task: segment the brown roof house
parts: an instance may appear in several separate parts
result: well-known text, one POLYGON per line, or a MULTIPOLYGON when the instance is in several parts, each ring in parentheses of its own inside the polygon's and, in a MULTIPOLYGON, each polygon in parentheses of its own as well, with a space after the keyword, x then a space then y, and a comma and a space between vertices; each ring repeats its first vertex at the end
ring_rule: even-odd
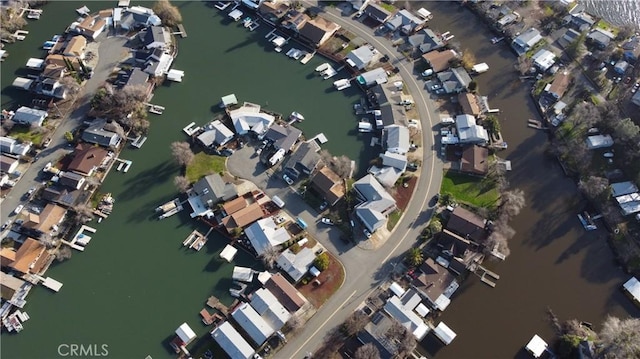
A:
POLYGON ((75 36, 69 41, 62 54, 65 56, 74 57, 82 59, 84 58, 84 53, 87 43, 86 38, 80 35, 75 36))
POLYGON ((299 310, 306 302, 306 300, 298 290, 289 282, 285 278, 281 273, 275 273, 265 284, 265 288, 269 290, 288 311, 295 312, 299 310))
POLYGON ((443 253, 451 257, 463 258, 467 252, 472 242, 446 229, 442 229, 444 230, 439 234, 437 242, 438 247, 440 247, 443 253))
POLYGON ((322 46, 336 31, 340 29, 339 25, 318 16, 314 19, 308 20, 300 30, 299 33, 301 37, 316 47, 322 46))
POLYGON ((288 11, 286 15, 286 19, 282 21, 282 26, 295 32, 298 33, 311 18, 303 12, 293 9, 288 11))
POLYGON ((485 219, 474 213, 458 205, 450 215, 450 217, 446 225, 446 229, 447 229, 463 237, 463 238, 477 242, 481 242, 486 238, 488 234, 485 228, 486 226, 485 219))
POLYGON ((257 11, 266 19, 272 22, 276 22, 287 14, 289 7, 287 2, 281 1, 275 0, 277 1, 261 1, 257 11))
POLYGON ((36 214, 30 213, 28 218, 23 225, 23 227, 28 228, 42 232, 46 234, 53 235, 58 232, 58 226, 62 221, 67 211, 65 208, 49 203, 45 207, 40 214, 36 214))
POLYGON ((450 303, 449 298, 459 286, 454 277, 448 270, 438 264, 431 258, 427 258, 419 268, 421 272, 411 281, 411 286, 423 297, 428 300, 433 307, 443 312, 450 303))
POLYGON ((15 261, 16 257, 16 252, 13 248, 7 247, 3 247, 0 251, 0 265, 3 267, 8 267, 15 261))
POLYGON ((1 298, 4 300, 9 301, 14 297, 15 292, 19 291, 21 287, 25 284, 25 281, 0 271, 0 286, 1 298))
POLYGON ((461 171, 474 174, 483 175, 487 174, 488 170, 488 158, 489 152, 487 148, 475 145, 471 145, 464 148, 462 153, 461 164, 461 171))
POLYGON ((426 62, 432 68, 434 73, 440 72, 445 70, 449 68, 452 60, 458 58, 458 54, 453 50, 449 49, 450 50, 438 51, 431 51, 421 56, 426 62))
POLYGON ((557 73, 554 78, 553 82, 545 87, 545 91, 554 98, 558 101, 564 95, 568 88, 571 82, 571 78, 569 73, 565 71, 566 72, 557 73))
POLYGON ((15 256, 16 258, 14 262, 9 266, 20 273, 25 273, 39 274, 45 267, 50 260, 52 255, 48 253, 44 244, 32 238, 27 238, 17 251, 15 256))
POLYGON ((327 202, 331 206, 335 205, 345 194, 345 189, 343 181, 340 177, 329 168, 325 166, 317 172, 312 178, 310 182, 311 187, 323 197, 327 202))
POLYGON ((461 105, 463 114, 471 115, 476 117, 480 116, 483 112, 483 108, 479 101, 478 96, 472 93, 464 92, 459 94, 458 95, 458 101, 461 105))
POLYGON ((75 25, 75 31, 93 40, 95 40, 104 30, 106 26, 106 21, 100 17, 87 16, 81 23, 75 25))
POLYGON ((108 153, 108 151, 101 147, 86 143, 81 143, 76 146, 73 159, 68 165, 67 170, 86 176, 91 176, 100 166, 105 159, 108 153))
POLYGON ((264 217, 265 213, 259 203, 255 202, 250 202, 244 197, 239 197, 227 202, 223 206, 223 210, 227 216, 222 219, 222 223, 228 232, 231 233, 237 228, 243 228, 264 217))

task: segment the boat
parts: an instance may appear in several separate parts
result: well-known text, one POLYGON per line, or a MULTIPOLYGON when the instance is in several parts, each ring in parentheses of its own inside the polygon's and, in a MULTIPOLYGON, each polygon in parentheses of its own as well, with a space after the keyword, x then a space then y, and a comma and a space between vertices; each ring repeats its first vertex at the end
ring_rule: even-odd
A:
POLYGON ((251 24, 253 21, 251 18, 252 17, 246 17, 243 21, 243 26, 246 28, 248 28, 251 24))
POLYGON ((337 71, 331 66, 329 66, 326 70, 322 72, 322 76, 325 80, 330 78, 336 75, 337 73, 337 71))
POLYGON ((42 46, 43 49, 45 50, 49 50, 53 48, 56 44, 58 42, 52 41, 45 41, 42 46))
POLYGON ((305 120, 304 119, 304 116, 299 113, 294 111, 294 113, 293 111, 289 117, 290 120, 301 121, 305 120))
POLYGON ((504 41, 504 37, 493 37, 491 40, 492 44, 496 44, 502 41, 503 39, 504 41))
POLYGON ((343 90, 352 86, 349 79, 341 79, 336 81, 333 84, 336 88, 339 91, 343 90))
POLYGON ((471 71, 475 74, 480 74, 485 72, 489 70, 489 66, 485 63, 480 63, 473 66, 471 71))
POLYGON ((326 70, 326 69, 330 67, 330 64, 328 63, 324 63, 315 68, 316 73, 317 72, 322 72, 326 70))
POLYGON ((302 58, 303 52, 300 50, 295 48, 291 48, 286 54, 287 56, 296 60, 300 59, 301 56, 302 58))
POLYGON ((373 128, 372 124, 366 119, 363 119, 359 121, 358 126, 358 131, 362 133, 365 133, 372 132, 373 128))

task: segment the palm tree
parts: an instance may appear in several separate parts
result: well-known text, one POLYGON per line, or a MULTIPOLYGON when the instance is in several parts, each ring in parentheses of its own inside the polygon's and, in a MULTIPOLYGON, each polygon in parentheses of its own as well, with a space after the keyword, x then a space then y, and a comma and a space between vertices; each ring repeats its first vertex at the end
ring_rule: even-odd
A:
POLYGON ((407 259, 408 264, 414 267, 416 267, 420 265, 423 261, 423 256, 422 251, 418 248, 412 248, 407 254, 406 261, 407 259))

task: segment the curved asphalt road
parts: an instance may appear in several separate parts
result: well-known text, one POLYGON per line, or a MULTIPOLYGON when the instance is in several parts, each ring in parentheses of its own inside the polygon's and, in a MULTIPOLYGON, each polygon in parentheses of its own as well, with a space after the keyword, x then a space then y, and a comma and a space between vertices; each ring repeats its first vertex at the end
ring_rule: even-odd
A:
POLYGON ((361 302, 389 276, 394 264, 401 260, 400 256, 413 245, 415 240, 432 215, 432 209, 428 205, 430 199, 440 190, 443 162, 437 157, 438 147, 435 147, 433 127, 439 122, 439 117, 435 111, 433 102, 429 100, 424 84, 413 71, 413 65, 399 56, 389 40, 373 35, 373 30, 350 18, 341 16, 337 10, 327 7, 321 15, 360 37, 383 53, 388 54, 391 60, 399 69, 404 82, 412 95, 421 120, 423 139, 423 163, 420 176, 412 199, 388 241, 377 250, 369 251, 344 245, 340 240, 340 233, 338 229, 318 223, 319 215, 300 200, 294 200, 296 193, 290 190, 279 176, 270 177, 261 165, 248 170, 246 158, 251 156, 249 146, 230 158, 228 165, 230 171, 239 176, 253 181, 270 195, 277 195, 287 201, 287 210, 295 216, 300 216, 309 226, 308 230, 326 247, 340 259, 346 269, 346 277, 343 285, 307 323, 299 334, 289 342, 276 356, 284 358, 300 358, 319 347, 327 333, 342 322, 361 302))

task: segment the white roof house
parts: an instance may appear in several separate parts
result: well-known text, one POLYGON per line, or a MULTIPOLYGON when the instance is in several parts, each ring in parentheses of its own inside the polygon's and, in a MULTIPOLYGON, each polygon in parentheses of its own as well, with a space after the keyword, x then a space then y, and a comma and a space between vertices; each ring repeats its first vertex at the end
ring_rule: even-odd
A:
POLYGON ((405 294, 406 291, 396 282, 392 282, 389 288, 390 291, 396 295, 396 296, 401 297, 405 294))
POLYGON ((628 281, 624 283, 623 287, 625 291, 627 291, 636 303, 640 303, 640 282, 637 278, 633 277, 628 280, 628 281))
POLYGON ((194 332, 187 323, 182 323, 175 332, 176 334, 185 345, 188 344, 196 338, 196 334, 194 332))
POLYGON ((406 308, 402 303, 400 298, 394 295, 387 302, 384 307, 385 312, 391 317, 397 320, 414 335, 417 340, 422 340, 429 331, 429 328, 419 316, 410 309, 406 308))
POLYGON ((638 188, 634 183, 630 181, 628 181, 624 182, 612 183, 610 186, 612 190, 612 197, 616 197, 630 194, 636 192, 638 192, 638 188))
MULTIPOLYGON (((403 173, 404 171, 394 167, 387 165, 382 167, 372 166, 368 169, 368 173, 373 175, 377 181, 381 183, 385 187, 390 188, 394 187, 396 183, 403 173)), ((400 154, 396 156, 401 156, 400 154)))
POLYGON ((437 338, 441 340, 445 345, 449 345, 455 338, 458 335, 450 329, 444 322, 440 322, 433 331, 437 338))
POLYGON ((22 156, 27 154, 31 148, 31 142, 22 143, 18 143, 14 138, 8 137, 2 136, 4 137, 0 137, 0 152, 5 153, 9 153, 22 156))
POLYGON ((12 119, 14 122, 27 125, 32 125, 41 126, 44 120, 48 115, 47 111, 40 110, 22 106, 16 112, 12 119))
POLYGON ((384 128, 383 133, 383 137, 385 142, 385 146, 388 152, 390 152, 404 155, 409 151, 410 143, 410 139, 409 130, 407 127, 398 125, 389 125, 384 128))
POLYGON ((532 354, 534 358, 539 358, 544 353, 548 346, 548 344, 541 338, 537 335, 534 335, 533 337, 528 343, 525 348, 526 350, 532 354))
POLYGON ((532 58, 534 65, 543 72, 546 72, 555 63, 556 59, 556 55, 552 52, 545 49, 541 49, 533 55, 532 58))
POLYGON ((216 145, 222 146, 228 142, 232 139, 234 135, 232 131, 228 128, 219 120, 215 120, 208 124, 204 128, 204 132, 200 134, 197 138, 204 146, 209 147, 216 145))
POLYGON ((466 114, 456 116, 456 125, 458 132, 459 143, 486 143, 489 139, 487 130, 483 127, 476 124, 476 117, 466 114))
POLYGON ((251 346, 229 322, 225 321, 211 332, 211 336, 226 353, 232 358, 242 359, 240 358, 248 359, 252 358, 255 352, 251 346))
POLYGON ((292 238, 284 227, 279 227, 274 221, 273 217, 268 217, 255 222, 245 229, 245 233, 252 245, 258 255, 262 255, 267 249, 281 244, 292 238))
POLYGON ((611 136, 609 135, 596 135, 592 136, 588 136, 586 140, 588 149, 593 149, 604 148, 613 146, 614 142, 611 136))
POLYGON ((275 330, 280 330, 291 317, 290 313, 277 299, 270 291, 264 288, 261 288, 253 293, 250 304, 262 318, 266 320, 271 327, 275 330))
POLYGON ((234 319, 257 345, 261 345, 274 333, 274 329, 247 303, 242 303, 233 311, 231 315, 234 319))
POLYGON ((277 260, 277 266, 287 273, 296 283, 306 274, 313 262, 316 256, 312 250, 306 247, 295 254, 289 249, 283 251, 277 260))
POLYGON ((373 59, 378 50, 368 45, 364 45, 350 52, 346 56, 346 61, 350 66, 361 70, 365 68, 373 59))
POLYGON ((236 105, 238 102, 237 98, 236 98, 235 94, 232 94, 224 96, 221 99, 221 104, 223 107, 227 107, 232 105, 236 105))
POLYGON ((240 135, 247 134, 250 130, 260 136, 264 135, 275 120, 275 117, 269 114, 260 111, 261 107, 258 105, 245 102, 243 106, 237 109, 230 111, 229 113, 237 133, 240 135))

